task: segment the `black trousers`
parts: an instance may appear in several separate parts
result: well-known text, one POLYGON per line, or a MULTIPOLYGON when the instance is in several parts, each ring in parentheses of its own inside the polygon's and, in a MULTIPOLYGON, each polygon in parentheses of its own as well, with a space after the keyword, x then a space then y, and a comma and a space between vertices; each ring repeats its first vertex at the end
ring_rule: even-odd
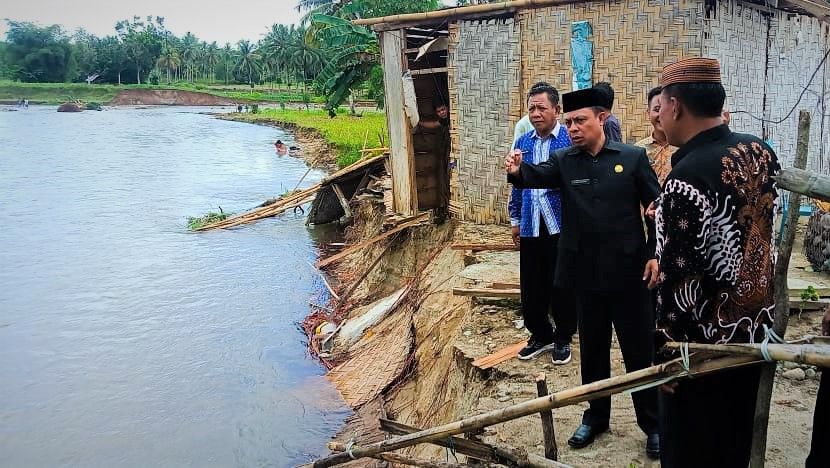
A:
MULTIPOLYGON (((644 285, 635 284, 624 290, 611 292, 601 291, 578 291, 578 298, 580 351, 582 383, 586 384, 610 377, 610 358, 612 326, 616 331, 627 373, 651 366, 654 356, 653 343, 654 323, 652 319, 650 295, 644 285)), ((631 393, 639 427, 647 434, 658 433, 657 396, 655 388, 631 393)), ((583 415, 583 424, 600 427, 608 425, 610 420, 611 398, 607 397, 590 401, 590 406, 583 415)))
POLYGON ((569 343, 576 330, 577 316, 572 294, 562 289, 554 287, 558 247, 559 234, 550 235, 542 221, 540 237, 522 237, 520 241, 520 280, 522 311, 525 327, 530 331, 532 338, 544 343, 569 343), (556 326, 555 330, 551 323, 551 316, 556 326))
POLYGON ((665 468, 686 467, 728 468, 748 466, 751 454, 755 405, 762 366, 757 365, 679 381, 673 395, 663 391, 659 391, 661 447, 661 466, 665 468))
POLYGON ((811 451, 806 461, 806 468, 823 468, 830 467, 830 375, 830 368, 826 368, 822 370, 822 377, 817 396, 814 415, 811 451))

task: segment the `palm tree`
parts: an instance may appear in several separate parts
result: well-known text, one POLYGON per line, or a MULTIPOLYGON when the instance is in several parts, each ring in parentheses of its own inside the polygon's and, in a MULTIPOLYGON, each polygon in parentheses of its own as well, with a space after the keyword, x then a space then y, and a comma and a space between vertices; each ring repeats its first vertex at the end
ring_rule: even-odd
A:
POLYGON ((181 57, 184 65, 186 76, 183 78, 188 81, 193 81, 193 70, 197 53, 198 40, 194 34, 187 32, 181 40, 181 57))
POLYGON ((229 83, 230 69, 234 62, 235 64, 235 52, 230 44, 231 43, 226 43, 224 47, 221 50, 221 59, 224 66, 225 72, 224 76, 226 85, 229 83))
POLYGON ((162 51, 157 61, 157 66, 162 69, 166 69, 167 83, 171 83, 171 71, 176 71, 181 64, 181 59, 177 50, 168 43, 162 51))
POLYGON ((293 35, 295 34, 293 24, 289 27, 281 24, 274 24, 264 40, 261 48, 266 63, 278 78, 281 72, 287 70, 287 63, 288 51, 293 35))
POLYGON ((214 83, 216 80, 216 65, 220 62, 221 58, 220 52, 217 44, 215 41, 206 47, 204 55, 204 62, 207 68, 208 73, 214 83))
POLYGON ((261 57, 256 47, 246 40, 240 40, 238 43, 239 56, 236 66, 236 71, 243 73, 247 76, 248 83, 253 90, 253 75, 259 72, 260 66, 259 61, 261 57))
MULTIPOLYGON (((296 68, 298 72, 302 71, 303 89, 304 95, 307 95, 307 85, 310 75, 314 74, 322 68, 323 58, 322 50, 311 43, 305 40, 305 33, 306 31, 304 27, 297 28, 297 34, 291 44, 289 50, 291 64, 296 68)), ((306 108, 308 108, 308 102, 306 102, 306 108)))

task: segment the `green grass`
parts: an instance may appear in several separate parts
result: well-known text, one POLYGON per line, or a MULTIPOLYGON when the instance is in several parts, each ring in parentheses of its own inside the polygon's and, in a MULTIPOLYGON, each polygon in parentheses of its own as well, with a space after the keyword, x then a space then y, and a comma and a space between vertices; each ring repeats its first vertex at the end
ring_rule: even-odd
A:
POLYGON ((347 114, 346 110, 341 110, 335 118, 330 118, 325 110, 297 110, 263 109, 257 114, 246 114, 234 115, 235 119, 251 122, 262 122, 287 123, 306 128, 317 130, 328 142, 334 146, 338 154, 337 162, 339 167, 344 167, 356 161, 360 158, 364 140, 368 131, 367 148, 381 147, 381 135, 385 142, 389 142, 385 114, 377 111, 363 111, 361 116, 354 117, 347 114))
MULTIPOLYGON (((227 86, 219 84, 214 85, 196 84, 185 82, 155 85, 124 85, 73 83, 28 83, 0 80, 0 100, 16 100, 24 97, 33 102, 39 102, 49 104, 60 104, 67 101, 78 99, 84 101, 109 102, 119 91, 133 89, 175 89, 201 92, 234 99, 247 101, 290 102, 294 103, 303 102, 303 95, 302 90, 296 88, 290 89, 275 89, 269 86, 257 86, 252 92, 246 85, 233 85, 227 86)), ((311 95, 310 103, 320 103, 325 102, 325 97, 311 95)))
POLYGON ((201 217, 187 217, 188 225, 188 229, 193 230, 198 229, 204 226, 218 222, 226 219, 233 214, 227 213, 222 212, 220 207, 220 213, 213 212, 209 212, 201 217))

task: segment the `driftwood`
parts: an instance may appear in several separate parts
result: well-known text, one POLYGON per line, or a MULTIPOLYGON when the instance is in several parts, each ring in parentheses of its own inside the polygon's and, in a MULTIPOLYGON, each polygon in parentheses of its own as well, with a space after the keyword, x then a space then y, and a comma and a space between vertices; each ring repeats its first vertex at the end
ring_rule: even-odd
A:
MULTIPOLYGON (((775 308, 773 330, 779 337, 784 337, 788 322, 790 309, 789 304, 789 292, 787 280, 790 260, 800 213, 800 191, 791 194, 788 204, 788 210, 782 237, 774 270, 774 286, 775 308)), ((762 370, 760 379, 755 408, 750 468, 761 468, 765 465, 767 434, 770 405, 775 375, 775 364, 767 364, 762 370)), ((799 169, 805 169, 807 162, 807 155, 809 146, 810 118, 809 112, 801 110, 799 117, 796 155, 794 165, 799 169)), ((778 185, 782 186, 779 179, 778 185)))
MULTIPOLYGON (((412 466, 431 468, 450 468, 469 467, 469 464, 443 462, 439 461, 425 460, 417 459, 393 453, 382 453, 371 457, 373 458, 389 462, 412 466)), ((337 452, 347 452, 347 446, 339 442, 328 442, 327 447, 331 450, 337 452)))
MULTIPOLYGON (((351 455, 342 453, 329 456, 314 462, 313 467, 326 467, 346 463, 354 458, 371 457, 377 454, 399 449, 422 443, 427 443, 454 435, 469 432, 489 426, 537 413, 543 410, 566 406, 604 397, 660 382, 667 382, 687 375, 679 358, 660 365, 653 366, 623 375, 564 390, 545 397, 540 397, 504 408, 488 412, 418 432, 359 447, 353 449, 351 455)), ((750 356, 730 356, 701 361, 697 356, 693 356, 689 372, 697 376, 725 370, 758 362, 757 358, 750 356)))
MULTIPOLYGON (((568 468, 565 464, 549 460, 542 457, 509 447, 497 446, 479 441, 455 437, 450 437, 429 442, 432 444, 453 449, 459 453, 478 460, 505 465, 509 467, 548 468, 568 468)), ((380 419, 380 428, 385 432, 397 435, 404 435, 421 431, 422 429, 386 419, 380 419)))

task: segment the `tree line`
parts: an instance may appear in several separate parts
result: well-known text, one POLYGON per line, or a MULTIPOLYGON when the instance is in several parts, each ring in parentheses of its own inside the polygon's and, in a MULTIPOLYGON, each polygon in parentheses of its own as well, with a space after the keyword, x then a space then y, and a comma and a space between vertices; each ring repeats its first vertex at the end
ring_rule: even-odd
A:
POLYGON ((352 19, 433 10, 440 6, 439 0, 300 0, 296 8, 305 14, 299 25, 274 24, 257 42, 241 40, 234 44, 203 41, 189 32, 180 37, 167 30, 163 16, 135 17, 118 22, 114 27, 114 34, 100 37, 80 29, 71 34, 59 25, 41 26, 32 23, 7 20, 8 26, 5 42, 0 42, 0 78, 29 82, 74 82, 158 84, 188 83, 243 84, 252 87, 256 84, 275 83, 314 91, 327 97, 327 104, 332 110, 360 88, 367 89, 370 98, 382 103, 382 74, 379 67, 379 49, 376 35, 371 30, 350 24, 352 19))

